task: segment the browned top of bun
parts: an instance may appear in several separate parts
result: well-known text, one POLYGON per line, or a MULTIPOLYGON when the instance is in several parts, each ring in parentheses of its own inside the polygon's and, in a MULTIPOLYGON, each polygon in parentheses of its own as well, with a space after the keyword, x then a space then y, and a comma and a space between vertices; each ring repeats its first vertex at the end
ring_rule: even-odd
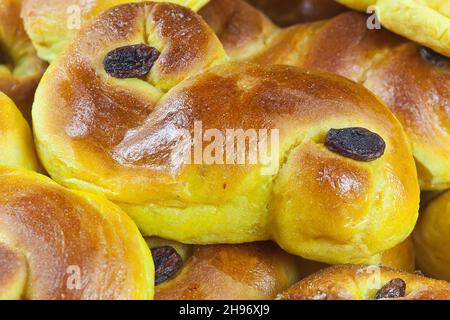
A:
POLYGON ((43 299, 149 299, 153 293, 153 276, 151 256, 133 222, 117 207, 105 199, 78 192, 73 192, 63 188, 47 178, 31 172, 4 167, 0 167, 0 298, 5 293, 2 289, 7 288, 7 298, 43 299))
POLYGON ((372 91, 390 107, 402 124, 409 138, 418 167, 421 187, 426 190, 442 190, 450 187, 450 120, 448 109, 450 102, 450 66, 448 59, 385 30, 370 30, 367 26, 367 16, 356 12, 344 13, 330 20, 306 24, 302 24, 283 29, 276 28, 262 13, 239 0, 226 0, 228 13, 240 9, 239 15, 251 17, 243 23, 239 17, 221 12, 225 5, 220 1, 213 1, 202 10, 201 14, 210 25, 234 26, 215 29, 227 52, 235 59, 265 64, 281 64, 297 66, 312 70, 335 73, 362 84, 372 91), (240 33, 240 26, 248 31, 243 37, 240 33))
POLYGON ((271 35, 276 29, 275 25, 266 17, 259 12, 254 10, 250 5, 243 1, 224 0, 216 1, 213 0, 198 12, 208 23, 215 33, 220 39, 224 47, 230 55, 238 55, 250 45, 258 44, 263 46, 264 35, 271 35))
POLYGON ((274 244, 269 242, 235 245, 223 245, 199 246, 195 247, 193 254, 186 262, 181 272, 173 279, 156 287, 155 299, 186 300, 248 300, 273 299, 277 293, 283 290, 298 279, 298 268, 296 258, 287 254, 274 244))
MULTIPOLYGON (((124 207, 145 234, 196 244, 235 243, 274 239, 287 251, 330 263, 361 262, 393 247, 408 236, 417 218, 418 190, 415 166, 403 130, 388 108, 366 89, 339 76, 310 72, 294 67, 234 62, 226 55, 220 42, 200 16, 185 8, 173 4, 145 2, 118 6, 99 14, 51 66, 40 84, 33 110, 35 131, 42 161, 54 179, 69 187, 101 192, 124 207), (273 157, 278 160, 273 173, 262 174, 262 163, 209 163, 186 163, 183 153, 192 149, 192 143, 176 135, 181 130, 193 136, 195 126, 200 121, 203 132, 212 129, 226 135, 226 129, 279 131, 279 148, 275 148, 273 157), (328 149, 324 142, 331 129, 362 127, 372 132, 386 145, 385 152, 372 162, 350 159, 328 149), (105 71, 104 58, 115 49, 142 43, 162 53, 146 77, 119 80, 105 71), (309 207, 319 199, 322 206, 309 207), (329 219, 333 219, 334 224, 324 224, 329 219)), ((204 143, 201 152, 207 155, 208 145, 204 143)), ((223 139, 219 147, 225 148, 223 139)))
POLYGON ((21 0, 0 0, 0 90, 9 96, 17 105, 27 120, 31 122, 31 107, 35 91, 39 81, 46 68, 46 64, 38 58, 35 50, 24 29, 23 22, 20 16, 21 8, 21 0))

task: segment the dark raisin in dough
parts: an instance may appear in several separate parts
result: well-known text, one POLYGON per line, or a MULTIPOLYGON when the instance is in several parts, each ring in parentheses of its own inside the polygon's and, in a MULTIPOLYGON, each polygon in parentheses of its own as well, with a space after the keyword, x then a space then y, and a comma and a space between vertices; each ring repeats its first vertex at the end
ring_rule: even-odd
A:
POLYGON ((382 287, 376 294, 375 299, 393 299, 398 298, 405 297, 406 293, 406 283, 401 279, 397 278, 392 280, 382 287))
POLYGON ((157 49, 148 46, 144 44, 140 44, 138 45, 134 45, 122 47, 113 50, 107 54, 104 60, 104 67, 106 72, 110 75, 117 78, 137 78, 145 76, 150 72, 154 64, 159 57, 160 53, 157 49))
POLYGON ((181 257, 174 248, 169 246, 165 246, 151 249, 152 254, 155 266, 155 284, 157 285, 162 283, 166 281, 172 277, 182 268, 183 262, 181 257))
POLYGON ((331 151, 340 155, 359 161, 364 161, 366 162, 375 160, 381 157, 385 151, 386 145, 383 139, 377 134, 363 128, 346 128, 342 129, 331 129, 326 136, 325 146, 331 151))

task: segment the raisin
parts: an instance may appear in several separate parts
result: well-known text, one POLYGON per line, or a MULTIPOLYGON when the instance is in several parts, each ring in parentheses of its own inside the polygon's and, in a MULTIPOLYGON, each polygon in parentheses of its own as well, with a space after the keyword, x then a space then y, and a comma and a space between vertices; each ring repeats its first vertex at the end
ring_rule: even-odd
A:
POLYGON ((155 284, 158 285, 166 281, 176 274, 182 266, 183 262, 181 257, 173 247, 169 246, 164 246, 151 249, 152 254, 155 266, 155 284))
POLYGON ((325 146, 331 151, 346 157, 359 161, 365 161, 367 162, 375 160, 381 157, 385 151, 386 145, 383 139, 377 134, 363 128, 346 128, 342 129, 331 129, 326 136, 325 146))
POLYGON ((405 297, 406 293, 406 284, 402 279, 398 278, 392 280, 382 287, 376 294, 375 299, 391 299, 405 297))
POLYGON ((109 52, 106 56, 103 62, 104 64, 105 71, 110 75, 117 78, 133 78, 142 77, 148 74, 156 61, 159 57, 160 53, 156 48, 150 47, 144 44, 143 44, 120 47, 109 52))
POLYGON ((435 66, 439 68, 450 67, 450 58, 440 54, 426 47, 422 47, 420 50, 420 53, 423 59, 435 66))

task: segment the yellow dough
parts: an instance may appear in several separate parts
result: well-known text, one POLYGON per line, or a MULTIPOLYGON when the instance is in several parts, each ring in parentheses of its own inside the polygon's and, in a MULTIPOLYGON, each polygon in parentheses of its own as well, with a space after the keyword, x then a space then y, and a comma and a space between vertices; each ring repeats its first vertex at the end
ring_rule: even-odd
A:
POLYGON ((421 216, 414 232, 414 237, 418 267, 430 276, 450 281, 450 253, 449 249, 450 243, 450 191, 446 191, 428 204, 421 216))
POLYGON ((433 49, 442 54, 450 57, 450 1, 446 0, 377 0, 368 1, 348 0, 337 0, 337 1, 354 9, 365 11, 370 6, 376 7, 377 14, 382 25, 388 29, 407 38, 433 49))
POLYGON ((13 101, 0 91, 0 165, 6 165, 16 167, 20 167, 31 170, 38 170, 39 168, 35 153, 34 144, 30 128, 20 112, 15 105, 13 101))

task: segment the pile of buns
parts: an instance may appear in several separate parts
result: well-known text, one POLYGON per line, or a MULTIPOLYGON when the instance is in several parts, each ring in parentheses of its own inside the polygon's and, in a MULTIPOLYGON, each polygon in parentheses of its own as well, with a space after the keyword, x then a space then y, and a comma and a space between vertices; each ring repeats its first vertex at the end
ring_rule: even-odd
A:
MULTIPOLYGON (((367 28, 368 15, 353 11, 330 0, 284 1, 205 0, 148 1, 114 0, 114 1, 49 0, 0 0, 0 299, 450 299, 450 57, 445 33, 438 40, 429 32, 429 15, 422 25, 420 18, 403 17, 403 26, 410 20, 418 31, 413 36, 391 25, 392 17, 381 15, 382 29, 367 28), (245 134, 257 130, 277 134, 266 162, 186 161, 186 156, 197 151, 217 159, 219 150, 230 141, 217 138, 234 129, 245 134), (206 143, 199 146, 179 133, 195 136, 201 123, 201 138, 214 143, 215 149, 206 143), (203 132, 215 132, 214 139, 203 132)), ((383 12, 385 1, 338 1, 360 11, 372 4, 383 12)), ((439 28, 450 25, 445 5, 431 8, 441 16, 439 28)), ((252 137, 244 147, 246 152, 252 151, 252 137)))

